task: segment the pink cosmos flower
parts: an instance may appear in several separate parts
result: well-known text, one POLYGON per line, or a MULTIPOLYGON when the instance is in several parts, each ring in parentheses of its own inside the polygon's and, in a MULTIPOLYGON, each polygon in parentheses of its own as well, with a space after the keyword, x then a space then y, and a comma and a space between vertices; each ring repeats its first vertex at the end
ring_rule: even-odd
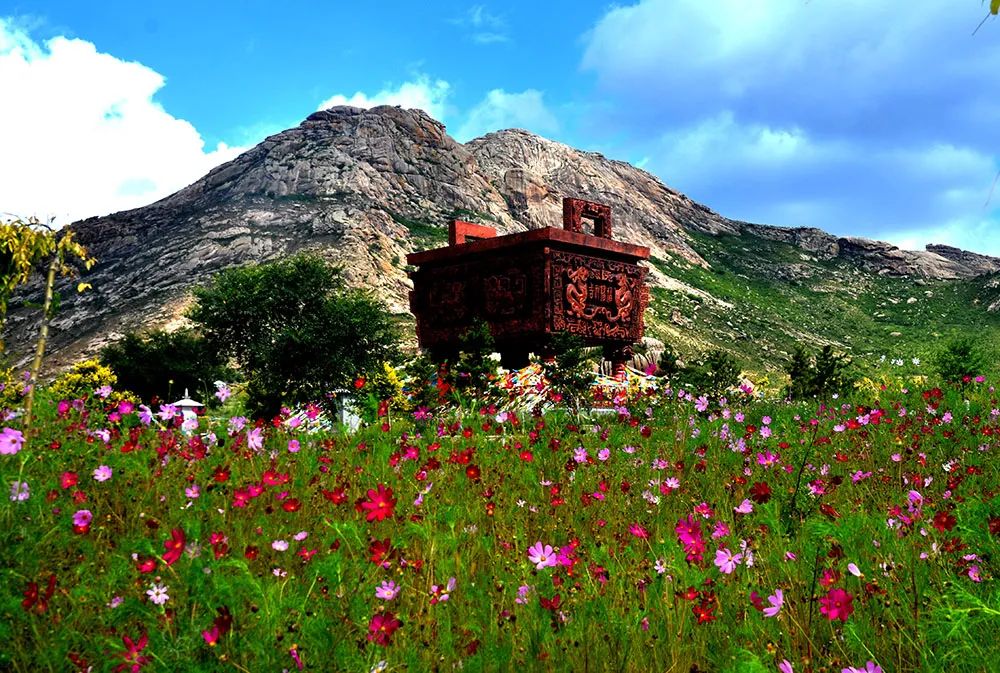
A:
POLYGON ((781 589, 776 589, 774 594, 768 597, 768 602, 770 603, 770 607, 764 608, 763 613, 767 618, 775 617, 780 611, 783 605, 783 593, 781 589))
POLYGON ((716 557, 714 562, 721 572, 725 574, 731 574, 742 560, 742 554, 737 554, 733 555, 731 551, 726 548, 717 549, 716 557))
POLYGON ((375 593, 376 597, 383 600, 390 601, 396 598, 401 591, 401 587, 391 580, 387 581, 384 581, 376 588, 375 593))
POLYGON ((12 483, 10 494, 10 500, 16 502, 22 502, 30 498, 30 489, 28 483, 23 481, 16 481, 12 483))
POLYGON ((20 451, 24 442, 23 432, 5 427, 0 435, 0 455, 14 455, 20 451))
POLYGON ((74 525, 80 527, 84 527, 89 525, 94 517, 89 510, 83 509, 85 510, 79 510, 74 513, 72 520, 74 525))
POLYGON ((161 420, 165 422, 172 420, 178 413, 178 410, 176 406, 171 404, 165 404, 160 406, 160 409, 158 415, 161 420))
POLYGON ((258 451, 262 449, 263 445, 263 433, 262 429, 258 427, 253 427, 247 434, 247 447, 254 451, 258 451))
POLYGON ((842 669, 842 673, 883 673, 882 668, 872 661, 868 661, 863 668, 857 667, 848 667, 842 669))
POLYGON ((93 471, 93 478, 99 482, 104 482, 109 480, 113 477, 113 472, 112 468, 106 465, 101 465, 93 471))
POLYGON ((553 547, 549 545, 543 545, 541 541, 537 541, 533 546, 529 547, 527 554, 529 560, 536 565, 536 569, 540 570, 544 568, 557 565, 558 561, 553 547))
POLYGON ((162 584, 153 583, 146 593, 149 597, 151 602, 157 605, 163 605, 169 600, 168 587, 162 584))
POLYGON ((750 514, 753 510, 753 503, 748 499, 744 499, 738 507, 734 508, 735 512, 739 514, 750 514))
POLYGON ((631 534, 639 538, 644 539, 648 539, 649 535, 648 531, 641 525, 638 523, 634 523, 629 526, 629 530, 631 534))
POLYGON ((292 439, 288 441, 287 448, 289 452, 294 453, 298 452, 300 449, 300 443, 297 439, 292 439))
POLYGON ((778 669, 780 673, 795 673, 792 665, 787 659, 783 659, 778 665, 778 669))

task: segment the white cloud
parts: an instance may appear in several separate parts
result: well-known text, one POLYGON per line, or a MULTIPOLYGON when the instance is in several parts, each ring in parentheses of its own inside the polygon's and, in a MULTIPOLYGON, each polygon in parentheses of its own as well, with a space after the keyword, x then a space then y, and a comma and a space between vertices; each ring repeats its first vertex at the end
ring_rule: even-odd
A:
POLYGON ((494 89, 487 94, 482 101, 469 111, 465 121, 454 135, 461 143, 492 131, 509 128, 522 128, 542 135, 556 132, 559 127, 557 119, 545 105, 542 92, 533 89, 529 89, 519 93, 508 93, 501 89, 494 89))
POLYGON ((340 105, 349 105, 362 108, 369 108, 381 105, 397 105, 407 109, 415 108, 423 110, 436 120, 443 121, 446 115, 446 104, 450 89, 449 83, 443 80, 432 80, 425 75, 420 75, 416 80, 402 83, 398 88, 392 88, 391 84, 371 96, 363 92, 359 91, 348 97, 342 94, 336 94, 325 100, 317 108, 321 110, 340 105))
POLYGON ((486 6, 479 4, 469 8, 463 17, 451 22, 463 28, 475 43, 484 45, 508 42, 510 38, 507 29, 506 22, 503 17, 490 12, 486 6))
POLYGON ((0 95, 5 103, 0 107, 0 144, 4 154, 0 167, 0 211, 20 216, 56 217, 57 226, 84 217, 145 205, 190 184, 215 166, 236 156, 242 149, 221 144, 207 152, 199 132, 186 121, 171 116, 152 97, 164 84, 164 77, 140 63, 127 62, 100 51, 89 41, 56 37, 41 44, 16 25, 0 17, 0 95))
POLYGON ((1000 125, 996 125, 1000 86, 1000 45, 988 32, 1000 28, 995 22, 973 38, 969 36, 986 11, 980 3, 943 3, 938 0, 910 0, 905 7, 868 0, 805 2, 800 0, 644 0, 610 8, 584 37, 583 70, 594 74, 604 105, 595 109, 587 125, 593 129, 611 128, 626 136, 627 152, 652 157, 646 167, 672 185, 730 217, 788 225, 818 226, 838 234, 887 238, 919 247, 928 242, 962 243, 974 250, 996 250, 1000 240, 1000 213, 983 208, 990 184, 1000 167, 1000 125))
POLYGON ((1000 237, 996 233, 1000 228, 1000 217, 992 217, 985 216, 980 218, 971 217, 951 220, 939 225, 909 230, 885 231, 881 237, 876 231, 876 237, 889 242, 903 249, 914 250, 922 250, 926 244, 933 243, 949 245, 963 249, 1000 257, 1000 237))

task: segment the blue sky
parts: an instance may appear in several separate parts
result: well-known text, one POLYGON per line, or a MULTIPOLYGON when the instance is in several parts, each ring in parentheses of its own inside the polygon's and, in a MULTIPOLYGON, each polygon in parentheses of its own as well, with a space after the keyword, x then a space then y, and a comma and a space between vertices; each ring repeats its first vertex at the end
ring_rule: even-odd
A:
POLYGON ((194 181, 212 167, 329 103, 395 104, 426 109, 462 141, 512 125, 641 166, 678 190, 730 217, 789 226, 816 226, 841 235, 859 235, 887 240, 911 249, 938 241, 1000 256, 1000 189, 990 197, 1000 161, 1000 21, 990 20, 973 36, 987 9, 977 0, 912 0, 902 3, 855 0, 650 0, 620 4, 509 0, 505 3, 295 2, 138 3, 16 2, 0 4, 0 147, 18 160, 0 162, 0 213, 56 215, 60 221, 146 204, 194 181))

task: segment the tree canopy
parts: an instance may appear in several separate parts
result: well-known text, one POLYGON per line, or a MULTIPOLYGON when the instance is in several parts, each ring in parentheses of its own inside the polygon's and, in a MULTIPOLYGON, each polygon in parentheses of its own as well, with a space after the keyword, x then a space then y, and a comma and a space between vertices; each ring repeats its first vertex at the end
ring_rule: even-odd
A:
POLYGON ((225 270, 214 277, 209 284, 194 291, 196 302, 188 316, 198 325, 210 348, 239 364, 248 383, 251 410, 262 415, 275 414, 282 405, 321 401, 330 390, 348 386, 356 376, 368 373, 398 355, 398 335, 394 321, 382 303, 368 293, 347 288, 338 269, 316 255, 302 254, 280 261, 225 270))

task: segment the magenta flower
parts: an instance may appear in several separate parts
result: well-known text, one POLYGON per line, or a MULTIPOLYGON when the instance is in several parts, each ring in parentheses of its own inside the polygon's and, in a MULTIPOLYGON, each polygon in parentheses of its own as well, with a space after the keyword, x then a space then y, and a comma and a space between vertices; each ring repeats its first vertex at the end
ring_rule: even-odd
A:
POLYGON ((882 668, 874 662, 868 661, 864 667, 848 667, 842 669, 842 673, 883 673, 882 668))
POLYGON ((721 572, 725 574, 731 574, 742 560, 742 554, 734 554, 726 548, 717 549, 716 557, 714 562, 721 572))
POLYGON ((401 587, 391 580, 387 581, 383 581, 375 590, 375 596, 380 599, 390 601, 396 598, 401 591, 401 587))
POLYGON ((795 673, 792 665, 787 659, 783 659, 778 665, 778 669, 780 673, 795 673))
POLYGON ((22 432, 6 427, 5 427, 0 435, 0 455, 14 455, 20 451, 24 442, 24 437, 22 432))
POLYGON ((150 425, 152 421, 153 415, 151 408, 146 405, 139 405, 139 412, 138 416, 141 423, 145 425, 150 425))
POLYGON ((841 588, 835 588, 830 590, 826 596, 819 599, 821 606, 820 611, 831 621, 839 620, 845 623, 854 610, 853 605, 853 596, 841 588))
POLYGON ((89 525, 93 518, 91 511, 86 509, 82 510, 79 510, 74 513, 72 520, 74 525, 80 527, 84 527, 89 525))
POLYGON ((544 568, 557 565, 558 561, 553 547, 549 545, 543 545, 541 541, 537 541, 533 546, 529 547, 527 553, 529 561, 536 564, 536 569, 540 570, 544 568))
POLYGON ((298 452, 300 449, 300 442, 296 439, 289 439, 287 448, 289 452, 294 453, 298 452))
POLYGON ((767 618, 775 617, 780 611, 783 606, 783 593, 781 589, 776 589, 774 594, 768 597, 768 602, 770 603, 770 607, 764 608, 763 613, 767 618))

